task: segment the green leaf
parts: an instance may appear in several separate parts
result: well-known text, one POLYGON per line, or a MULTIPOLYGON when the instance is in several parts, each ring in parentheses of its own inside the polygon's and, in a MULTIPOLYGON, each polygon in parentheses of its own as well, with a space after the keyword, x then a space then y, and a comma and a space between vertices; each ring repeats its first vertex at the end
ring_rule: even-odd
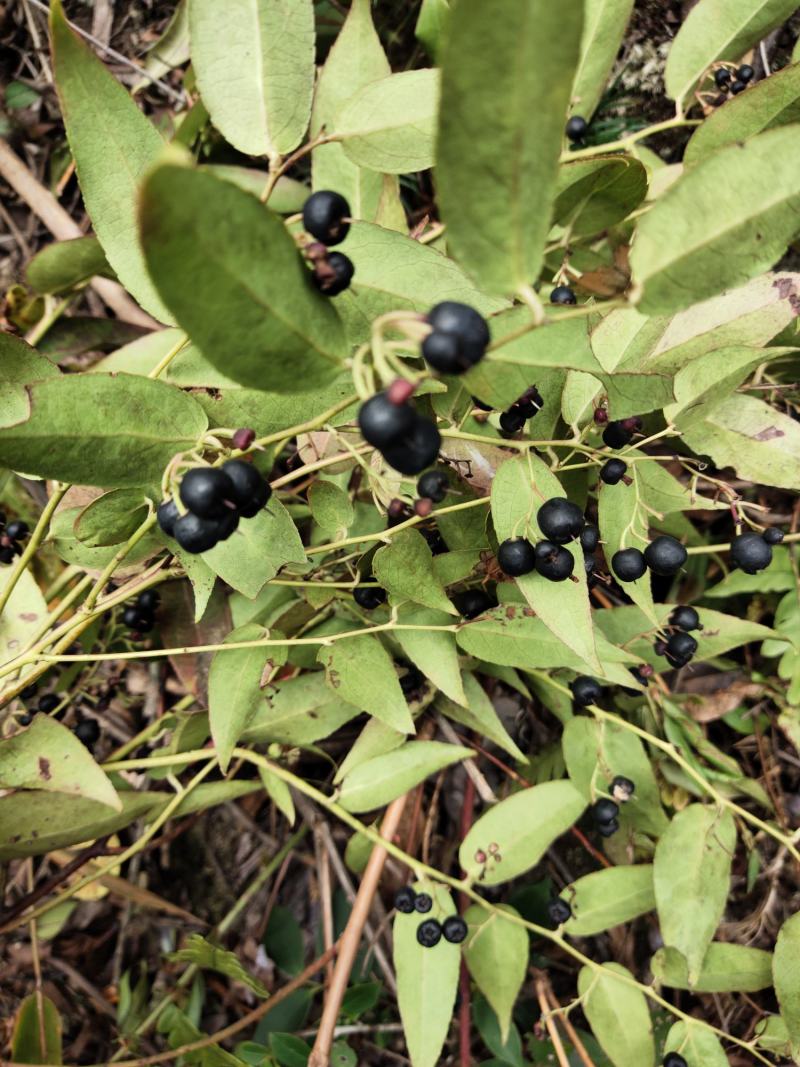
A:
POLYGON ((527 758, 507 732, 492 702, 474 674, 465 672, 463 676, 464 698, 460 703, 442 696, 437 701, 437 708, 447 717, 475 731, 501 748, 521 763, 527 763, 527 758))
MULTIPOLYGON (((187 62, 190 57, 190 49, 187 4, 186 0, 180 0, 173 14, 160 37, 150 48, 143 67, 152 78, 161 78, 170 71, 187 62)), ((134 93, 151 84, 149 78, 141 77, 134 84, 134 93)))
POLYGON ((763 1018, 757 1025, 755 1032, 757 1046, 787 1057, 791 1055, 791 1046, 787 1026, 780 1015, 770 1015, 763 1018))
POLYGON ((35 789, 83 797, 121 811, 121 802, 110 780, 71 730, 55 719, 43 714, 37 714, 29 727, 0 743, 0 789, 35 789))
MULTIPOLYGON (((639 463, 629 463, 627 477, 631 479, 633 484, 627 486, 623 480, 615 485, 599 484, 598 489, 598 519, 605 557, 610 561, 614 553, 621 549, 633 547, 643 550, 649 541, 649 515, 642 505, 644 496, 640 482, 639 463)), ((640 580, 626 584, 625 591, 651 621, 656 622, 650 570, 640 580)))
POLYGON ((645 199, 648 185, 646 169, 638 160, 614 156, 568 162, 560 167, 554 207, 554 222, 569 227, 573 236, 589 235, 597 233, 621 221, 645 199))
POLYGON ((39 380, 60 377, 60 372, 57 366, 21 339, 7 333, 0 333, 0 425, 6 426, 28 418, 30 411, 30 401, 27 386, 39 380))
POLYGON ((377 637, 371 634, 365 634, 338 641, 318 653, 318 661, 324 665, 328 686, 344 700, 353 704, 397 730, 406 733, 414 733, 413 723, 390 657, 377 637))
MULTIPOLYGON (((533 572, 515 580, 517 585, 537 615, 553 634, 593 668, 600 669, 594 639, 586 576, 580 546, 566 546, 576 560, 573 578, 556 584, 533 572)), ((517 536, 527 537, 532 541, 542 540, 543 536, 536 520, 537 511, 548 499, 565 496, 561 483, 540 458, 530 454, 507 460, 497 470, 491 485, 492 517, 499 542, 517 536)))
POLYGON ((382 807, 413 788, 428 777, 454 763, 475 756, 471 749, 433 741, 410 741, 388 753, 364 762, 343 778, 338 801, 345 810, 359 813, 382 807))
MULTIPOLYGON (((466 704, 466 699, 460 669, 455 635, 447 631, 423 630, 397 630, 394 635, 404 653, 441 692, 459 704, 466 704)), ((438 626, 451 624, 452 620, 446 613, 428 609, 419 609, 409 612, 404 610, 400 617, 401 623, 421 626, 438 626)))
POLYGON ((400 603, 408 600, 437 611, 457 616, 457 611, 445 593, 434 571, 432 551, 418 530, 408 529, 401 532, 394 537, 389 545, 379 549, 375 554, 373 562, 373 572, 378 582, 400 603))
POLYGON ((139 486, 144 482, 160 482, 165 467, 175 454, 193 447, 208 425, 204 412, 192 397, 162 382, 131 375, 67 375, 33 384, 28 388, 31 417, 0 430, 0 463, 15 470, 40 477, 88 485, 118 487, 139 486))
POLYGON ((655 1048, 651 1021, 645 996, 641 991, 627 983, 635 980, 629 970, 617 963, 606 963, 597 969, 586 966, 581 969, 578 979, 578 990, 583 1010, 600 1045, 614 1067, 653 1067, 655 1060, 655 1048), (629 980, 622 982, 618 976, 629 980))
POLYGON ((710 455, 719 468, 733 466, 740 478, 788 489, 800 489, 800 426, 791 418, 754 396, 736 393, 717 406, 701 421, 693 425, 683 433, 686 444, 700 453, 710 455))
POLYGON ((672 988, 691 990, 697 993, 755 992, 772 986, 772 954, 763 950, 733 943, 713 942, 708 946, 698 977, 692 987, 689 983, 687 965, 683 955, 675 949, 660 948, 651 959, 650 966, 655 977, 663 984, 672 988))
POLYGON ((310 115, 314 76, 314 12, 311 0, 296 0, 288 5, 282 0, 229 0, 223 14, 216 0, 189 0, 189 22, 192 61, 202 99, 215 125, 229 143, 246 155, 277 157, 295 149, 305 133, 310 115))
MULTIPOLYGON (((230 182, 252 195, 260 198, 266 188, 269 181, 268 171, 228 164, 205 164, 199 169, 209 172, 214 176, 230 182)), ((308 196, 308 187, 295 179, 282 176, 276 181, 269 198, 269 205, 271 210, 279 214, 294 214, 301 211, 308 196)))
POLYGON ((251 599, 255 598, 266 583, 272 579, 286 563, 306 563, 305 551, 296 527, 283 504, 273 495, 266 506, 255 517, 243 520, 232 536, 202 555, 203 561, 224 581, 251 599))
POLYGON ((573 112, 590 119, 605 88, 608 76, 617 57, 633 7, 634 0, 586 0, 579 61, 575 74, 571 94, 573 112))
POLYGON ((25 997, 18 1008, 14 1024, 11 1048, 11 1059, 17 1063, 44 1064, 62 1065, 62 1022, 57 1007, 49 997, 34 993, 25 997))
POLYGON ((434 163, 434 127, 438 108, 440 76, 437 69, 419 69, 393 74, 368 84, 355 93, 340 110, 332 131, 341 141, 347 157, 358 166, 383 173, 400 174, 429 169, 434 163))
POLYGON ((664 1047, 664 1052, 679 1052, 689 1064, 701 1064, 705 1067, 729 1067, 729 1060, 718 1038, 706 1025, 678 1020, 670 1029, 664 1047))
MULTIPOLYGON (((449 1030, 457 990, 461 951, 458 945, 442 940, 434 949, 424 948, 417 942, 416 933, 420 920, 419 914, 405 914, 397 912, 393 926, 393 957, 397 980, 398 1004, 409 1056, 413 1067, 435 1067, 449 1030)), ((450 893, 444 886, 426 883, 415 883, 414 890, 432 895, 434 904, 429 916, 441 921, 456 912, 450 893)))
POLYGON ((634 449, 626 451, 626 460, 634 459, 638 487, 643 501, 650 508, 663 515, 667 515, 700 507, 704 510, 726 510, 729 506, 725 501, 703 496, 692 492, 689 485, 680 481, 666 469, 665 464, 652 459, 644 458, 644 454, 634 449))
POLYGON ((7 110, 22 110, 29 107, 38 102, 41 98, 39 93, 33 88, 18 81, 11 81, 5 86, 4 97, 7 110))
POLYGON ((296 818, 295 806, 289 785, 266 768, 259 767, 259 775, 265 790, 272 801, 278 809, 286 818, 289 824, 293 826, 296 818))
POLYGON ((529 955, 529 936, 524 926, 503 919, 501 910, 517 917, 519 912, 507 905, 500 905, 501 911, 490 912, 475 903, 467 909, 463 916, 469 927, 468 937, 464 944, 464 958, 471 976, 497 1016, 503 1042, 507 1042, 513 1007, 525 979, 529 955))
POLYGON ((714 110, 698 128, 688 143, 684 156, 684 164, 693 165, 719 149, 737 142, 742 142, 764 130, 791 124, 800 121, 800 64, 794 64, 751 86, 747 92, 735 97, 724 106, 714 110))
POLYGON ((765 355, 771 358, 792 354, 794 349, 770 348, 766 354, 763 350, 750 348, 724 347, 689 363, 678 372, 674 380, 675 403, 665 407, 664 416, 682 431, 710 416, 713 411, 727 400, 759 364, 765 362, 765 355))
POLYGON ((120 544, 128 539, 147 517, 148 509, 146 490, 141 488, 135 489, 115 489, 103 494, 92 501, 81 511, 74 523, 74 531, 77 539, 90 547, 100 547, 120 544))
POLYGON ((598 792, 608 793, 612 779, 619 774, 635 782, 636 789, 630 801, 621 807, 619 819, 623 828, 628 826, 657 837, 666 829, 667 823, 661 804, 659 788, 648 757, 641 740, 623 726, 607 721, 600 721, 584 716, 576 716, 565 725, 562 741, 563 753, 569 775, 575 786, 588 801, 594 801, 598 792))
POLYGON ((172 961, 190 963, 203 970, 212 970, 243 984, 256 995, 262 998, 269 996, 268 990, 256 979, 246 971, 236 954, 214 945, 198 934, 191 934, 187 939, 184 947, 177 951, 168 954, 167 958, 172 961))
MULTIPOLYGON (((60 557, 67 563, 76 565, 85 570, 101 571, 123 546, 125 542, 99 547, 91 547, 77 539, 74 532, 74 525, 81 513, 81 508, 61 508, 57 510, 50 525, 49 537, 60 557)), ((124 562, 116 570, 116 578, 129 577, 140 569, 137 565, 161 551, 164 541, 152 526, 149 530, 126 555, 124 562)))
POLYGON ((242 738, 245 743, 274 741, 294 745, 309 745, 328 736, 359 714, 359 709, 331 692, 322 672, 304 674, 272 685, 265 693, 265 698, 255 712, 242 738))
POLYGON ((256 389, 266 384, 277 393, 316 389, 330 383, 339 372, 344 343, 342 327, 330 301, 314 290, 300 255, 282 220, 256 199, 230 183, 180 165, 166 164, 153 171, 144 183, 141 200, 142 239, 150 272, 166 303, 207 360, 237 382, 256 389))
POLYGON ((496 885, 511 880, 536 865, 552 843, 575 823, 586 807, 586 800, 569 781, 549 782, 525 789, 505 799, 482 815, 473 825, 465 837, 459 849, 459 860, 467 876, 485 885, 496 885))
MULTIPOLYGON (((281 394, 237 387, 231 382, 220 388, 213 388, 216 383, 184 380, 207 376, 207 371, 200 368, 201 359, 193 360, 191 367, 179 360, 175 373, 167 375, 167 380, 186 386, 212 386, 212 391, 195 394, 209 417, 211 426, 247 426, 253 428, 259 436, 266 436, 310 420, 353 395, 350 374, 336 378, 331 384, 312 393, 287 393, 281 394)), ((352 420, 356 409, 355 404, 330 419, 332 425, 340 425, 352 420)), ((206 365, 207 370, 216 373, 206 365)))
POLYGON ((337 785, 354 769, 367 761, 395 750, 405 743, 406 737, 404 733, 392 729, 377 719, 370 718, 339 765, 333 780, 337 785))
POLYGON ((27 282, 35 291, 45 294, 59 293, 72 289, 96 275, 114 277, 101 244, 96 237, 88 236, 53 243, 46 246, 33 257, 25 270, 27 282))
POLYGON ((61 0, 54 0, 50 7, 50 29, 55 81, 65 125, 85 205, 109 263, 122 283, 136 298, 143 307, 161 321, 170 322, 169 314, 156 291, 146 269, 137 233, 136 206, 139 182, 159 156, 164 146, 161 136, 133 101, 124 87, 115 79, 83 41, 71 30, 64 16, 61 0))
POLYGON ((797 912, 785 921, 779 932, 773 958, 773 973, 775 989, 780 1007, 781 1015, 787 1028, 792 1047, 792 1054, 796 1062, 800 1059, 800 912, 797 912))
POLYGON ((308 493, 308 500, 314 520, 323 530, 333 532, 340 530, 345 530, 352 524, 354 517, 353 505, 347 492, 334 483, 323 479, 316 479, 308 493))
POLYGON ((282 1033, 278 1032, 269 1034, 269 1043, 272 1051, 281 1067, 306 1067, 311 1050, 310 1046, 300 1038, 290 1033, 282 1033))
POLYGON ((573 916, 564 926, 565 932, 576 937, 592 936, 639 917, 655 908, 655 898, 653 882, 653 869, 651 865, 625 866, 601 869, 578 879, 562 892, 561 897, 570 904, 573 916))
MULTIPOLYGON (((794 126, 763 132, 742 145, 736 144, 722 149, 692 168, 664 194, 640 221, 631 255, 633 278, 641 292, 640 309, 649 314, 671 313, 744 282, 771 267, 781 257, 797 231, 797 218, 800 202, 800 128, 794 126), (768 184, 763 181, 764 171, 776 157, 785 164, 768 184), (736 181, 730 182, 730 174, 735 171, 736 181)), ((695 13, 709 0, 702 0, 695 13)))
POLYGON ((305 954, 303 929, 290 909, 280 904, 276 904, 270 913, 263 939, 263 945, 270 958, 282 972, 295 978, 303 969, 305 954))
POLYGON ((415 29, 415 36, 423 45, 432 59, 437 60, 439 55, 441 40, 449 23, 450 13, 450 0, 422 0, 415 29))
POLYGON ((532 282, 539 273, 550 223, 550 213, 574 69, 578 60, 583 18, 583 0, 568 0, 556 6, 549 0, 508 0, 501 16, 482 0, 461 0, 457 18, 452 20, 443 62, 439 133, 436 152, 439 199, 453 255, 490 291, 506 294, 532 282))
POLYGON ((700 0, 685 19, 670 50, 665 71, 665 82, 668 95, 679 103, 687 98, 709 66, 717 60, 738 60, 750 48, 787 19, 797 9, 793 0, 700 0))
POLYGON ((656 846, 654 862, 654 880, 659 921, 665 944, 680 951, 687 961, 689 982, 692 987, 700 974, 704 957, 724 912, 729 890, 731 866, 736 842, 736 830, 732 815, 701 804, 691 804, 675 815, 656 846))

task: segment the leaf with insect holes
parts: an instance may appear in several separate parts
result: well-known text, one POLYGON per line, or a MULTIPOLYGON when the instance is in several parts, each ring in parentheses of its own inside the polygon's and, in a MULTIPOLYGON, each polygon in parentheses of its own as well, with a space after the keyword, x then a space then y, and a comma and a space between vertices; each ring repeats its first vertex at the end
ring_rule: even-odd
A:
POLYGON ((785 1022, 792 1048, 792 1053, 796 1062, 800 1061, 800 912, 796 912, 784 922, 778 934, 773 960, 773 972, 775 989, 780 1007, 781 1016, 785 1022))
POLYGON ((62 1020, 57 1008, 50 998, 39 993, 32 993, 22 1000, 16 1013, 11 1040, 11 1057, 14 1062, 58 1065, 62 1064, 62 1020))
POLYGON ((318 660, 324 666, 328 685, 340 698, 360 708, 393 728, 406 733, 414 733, 413 723, 390 657, 377 637, 372 634, 364 634, 337 641, 319 651, 318 660))
POLYGON ((310 0, 227 0, 223 12, 216 0, 189 0, 189 24, 192 62, 201 96, 214 124, 228 142, 245 155, 277 157, 291 152, 301 142, 310 118, 314 77, 314 8, 310 0))
POLYGON ((634 976, 624 967, 615 963, 606 963, 598 968, 584 966, 579 973, 578 988, 582 1007, 595 1036, 614 1067, 655 1067, 655 1050, 652 1025, 644 992, 633 986, 634 976))
POLYGON ((772 986, 772 954, 764 950, 734 943, 712 942, 707 949, 700 972, 693 985, 689 984, 686 960, 678 950, 670 948, 660 948, 651 959, 650 966, 655 977, 664 985, 677 989, 692 990, 697 993, 756 992, 772 986))
POLYGON ((340 786, 339 802, 345 810, 358 813, 383 807, 399 796, 408 792, 429 776, 457 762, 475 756, 472 749, 434 741, 410 741, 386 754, 375 757, 361 764, 344 777, 340 786))
POLYGON ((457 18, 451 20, 443 63, 438 138, 436 149, 438 194, 452 254, 489 291, 506 294, 532 282, 539 274, 550 223, 550 212, 574 71, 578 61, 584 9, 582 0, 554 4, 549 0, 507 0, 501 16, 484 0, 461 0, 457 18))
POLYGON ((561 896, 570 906, 573 917, 564 924, 564 932, 576 937, 584 937, 599 934, 623 923, 629 922, 655 908, 655 900, 652 865, 625 865, 602 869, 584 876, 565 888, 561 896))
POLYGON ((459 850, 459 861, 467 876, 485 885, 499 885, 514 878, 536 865, 549 847, 576 822, 586 807, 586 801, 572 783, 563 780, 548 782, 517 792, 486 811, 473 825, 463 840, 459 850))
POLYGON ((414 883, 414 891, 428 893, 434 900, 433 908, 427 915, 396 913, 393 925, 393 958, 397 979, 398 1005, 409 1056, 413 1067, 436 1067, 450 1026, 457 991, 461 950, 459 946, 443 939, 433 948, 425 948, 417 942, 417 928, 426 918, 434 918, 441 922, 456 911, 451 895, 444 886, 425 883, 414 883))
POLYGON ((736 828, 730 812, 720 812, 710 806, 694 803, 675 814, 656 847, 654 862, 654 879, 659 922, 665 944, 680 951, 687 961, 689 984, 693 985, 700 975, 705 954, 723 915, 729 891, 732 859, 736 843, 736 828))
POLYGON ((359 714, 359 708, 329 690, 322 671, 300 674, 292 678, 272 683, 264 692, 264 698, 254 713, 242 737, 245 743, 260 743, 272 741, 298 746, 309 745, 328 736, 359 714))
POLYGON ((156 290, 146 268, 137 232, 136 205, 139 182, 164 149, 164 141, 154 126, 138 108, 126 90, 68 25, 60 0, 54 0, 50 7, 50 30, 55 82, 66 130, 86 208, 109 263, 121 281, 145 309, 161 321, 171 322, 169 313, 156 290))
MULTIPOLYGON (((576 541, 566 547, 576 560, 572 578, 562 582, 553 582, 534 572, 516 579, 517 586, 542 622, 565 644, 593 669, 600 669, 595 644, 582 550, 576 541)), ((491 486, 491 505, 492 517, 499 542, 512 537, 526 537, 534 543, 543 537, 536 518, 539 509, 547 500, 565 495, 560 482, 540 458, 530 454, 507 460, 497 470, 491 486)))
POLYGON ((586 0, 579 61, 575 72, 571 95, 572 101, 572 112, 590 119, 605 88, 608 76, 617 57, 634 4, 634 0, 586 0))
POLYGON ((523 926, 503 918, 503 912, 517 917, 519 912, 507 905, 500 905, 498 911, 490 912, 475 903, 467 909, 463 916, 469 928, 468 937, 464 944, 464 959, 471 976, 497 1016, 503 1043, 507 1041, 513 1007, 524 983, 529 957, 529 935, 523 926))

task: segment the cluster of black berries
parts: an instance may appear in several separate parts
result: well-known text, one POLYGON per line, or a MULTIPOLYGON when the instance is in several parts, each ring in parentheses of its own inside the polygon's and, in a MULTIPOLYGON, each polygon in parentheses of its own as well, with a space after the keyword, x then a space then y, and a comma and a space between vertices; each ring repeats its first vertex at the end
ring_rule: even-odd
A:
POLYGON ((127 605, 124 609, 122 618, 125 625, 136 634, 143 634, 152 630, 155 624, 155 614, 160 602, 160 597, 156 589, 147 589, 139 593, 134 603, 127 605))
POLYGON ((174 538, 183 549, 191 553, 202 553, 231 536, 237 528, 241 518, 252 518, 264 507, 271 495, 271 488, 254 466, 242 460, 234 459, 226 462, 220 467, 196 467, 186 472, 180 484, 180 499, 187 511, 182 515, 173 499, 162 501, 157 511, 159 525, 167 536, 174 538))
MULTIPOLYGON (((462 943, 466 937, 468 930, 467 925, 460 916, 450 916, 441 923, 435 919, 430 918, 423 921, 417 929, 417 940, 422 947, 430 948, 438 944, 442 937, 452 943, 462 943)), ((434 904, 429 894, 416 892, 408 885, 399 890, 395 899, 395 906, 398 911, 407 914, 429 912, 434 904)))
POLYGON ((631 797, 635 790, 635 783, 624 776, 618 776, 613 779, 610 789, 612 796, 616 799, 602 798, 593 803, 591 811, 595 826, 602 837, 610 837, 619 830, 618 814, 619 815, 619 803, 626 803, 631 797))
MULTIPOLYGON (((571 552, 562 546, 580 536, 583 545, 584 517, 580 507, 561 497, 550 499, 541 506, 537 514, 537 522, 545 538, 534 546, 525 537, 510 538, 500 544, 497 555, 498 563, 503 572, 514 578, 535 571, 550 581, 563 581, 571 576, 574 568, 574 559, 571 552)), ((590 545, 594 539, 591 535, 586 541, 590 545)))
POLYGON ((534 417, 542 407, 544 403, 535 384, 527 389, 523 395, 506 411, 501 414, 499 421, 502 431, 507 434, 515 434, 524 428, 526 422, 534 417))
POLYGON ((611 566, 617 579, 622 582, 636 581, 644 575, 648 568, 655 574, 667 577, 675 575, 686 562, 688 558, 687 549, 671 535, 660 535, 653 540, 643 552, 636 548, 621 549, 612 555, 611 566))
MULTIPOLYGON (((44 693, 38 700, 34 709, 26 711, 19 719, 20 724, 26 726, 32 722, 34 713, 39 712, 46 714, 51 714, 62 704, 62 698, 55 693, 44 693)), ((21 691, 20 696, 27 706, 32 702, 36 695, 37 688, 35 682, 21 691)))
POLYGON ((761 533, 750 531, 737 535, 731 543, 731 560, 734 565, 749 575, 755 574, 767 568, 773 560, 772 546, 779 544, 784 539, 784 533, 777 527, 767 529, 761 533))
POLYGON ((305 202, 302 215, 304 229, 318 240, 304 247, 305 254, 313 266, 312 279, 314 285, 325 296, 335 296, 348 288, 355 273, 354 263, 341 252, 329 252, 328 247, 341 243, 345 239, 350 227, 350 206, 344 197, 334 191, 322 190, 312 194, 305 202))
POLYGON ((748 64, 744 64, 734 71, 727 67, 718 69, 714 75, 715 84, 725 95, 717 103, 722 103, 727 98, 727 94, 737 95, 744 91, 753 80, 755 76, 755 69, 748 64))
POLYGON ((698 643, 689 631, 700 629, 699 615, 695 609, 689 606, 682 605, 675 608, 669 617, 668 635, 666 640, 661 639, 655 642, 654 648, 657 654, 665 656, 672 668, 679 669, 689 664, 698 650, 698 643))
POLYGON ((6 523, 6 515, 0 511, 0 564, 6 565, 11 564, 15 556, 21 555, 22 549, 22 543, 29 534, 29 527, 23 520, 16 520, 6 523))
POLYGON ((622 420, 607 421, 607 415, 603 408, 595 412, 595 421, 606 424, 602 436, 603 442, 610 448, 618 449, 627 446, 631 441, 635 433, 642 431, 642 420, 637 416, 630 417, 622 420))
POLYGON ((418 474, 436 460, 441 443, 441 437, 435 422, 418 414, 411 403, 406 390, 390 388, 373 396, 361 406, 358 416, 359 428, 365 440, 379 450, 389 465, 404 475, 418 474))
POLYGON ((487 322, 476 310, 465 304, 452 301, 445 301, 436 305, 427 315, 427 321, 432 328, 422 343, 422 355, 430 367, 443 374, 458 375, 466 372, 483 358, 490 341, 490 334, 487 322))

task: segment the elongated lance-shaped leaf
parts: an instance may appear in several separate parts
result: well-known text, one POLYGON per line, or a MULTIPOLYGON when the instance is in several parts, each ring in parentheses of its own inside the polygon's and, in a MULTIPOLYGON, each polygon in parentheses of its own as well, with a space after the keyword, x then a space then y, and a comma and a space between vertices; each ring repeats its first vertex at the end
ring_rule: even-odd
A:
POLYGON ((590 120, 605 87, 606 81, 619 51, 635 0, 585 0, 585 14, 579 61, 572 88, 572 111, 590 120))
POLYGON ((454 763, 472 756, 473 750, 454 745, 431 741, 411 741, 389 753, 378 756, 361 764, 345 777, 342 783, 339 801, 347 811, 362 812, 380 808, 413 788, 430 775, 454 763))
POLYGON ((584 876, 568 887, 561 895, 570 905, 573 917, 565 923, 565 932, 575 936, 588 936, 602 932, 622 923, 627 922, 655 908, 652 865, 623 865, 600 870, 584 876))
POLYGON ((774 984, 780 1006, 781 1014, 788 1032, 795 1062, 800 1061, 800 912, 796 912, 783 925, 778 935, 773 961, 774 984))
POLYGON ((497 1016, 503 1042, 507 1041, 511 1023, 512 1010, 525 978, 529 955, 529 935, 523 926, 503 918, 502 911, 517 917, 517 912, 508 905, 501 905, 500 909, 491 913, 479 905, 473 905, 463 914, 470 931, 464 946, 464 958, 471 975, 497 1016))
POLYGON ((717 1036, 706 1026, 701 1023, 686 1022, 680 1020, 671 1027, 664 1046, 664 1052, 677 1052, 690 1064, 701 1064, 705 1067, 728 1067, 729 1060, 717 1036))
POLYGON ((615 963, 606 963, 598 970, 585 965, 579 973, 578 991, 582 999, 582 1007, 595 1036, 614 1067, 653 1067, 655 1060, 655 1048, 651 1021, 644 993, 632 985, 633 975, 624 967, 615 963))
POLYGON ((664 985, 679 989, 692 989, 698 993, 755 992, 770 987, 773 981, 772 974, 773 957, 770 952, 749 946, 732 943, 712 942, 707 949, 700 973, 693 985, 689 984, 686 961, 679 951, 669 948, 660 948, 651 959, 650 966, 655 977, 664 985))

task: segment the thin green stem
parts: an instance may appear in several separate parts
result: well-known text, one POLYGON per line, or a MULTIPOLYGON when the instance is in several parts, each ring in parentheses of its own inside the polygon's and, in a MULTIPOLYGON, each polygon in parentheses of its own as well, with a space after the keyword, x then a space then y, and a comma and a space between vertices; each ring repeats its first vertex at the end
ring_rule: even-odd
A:
POLYGON ((88 595, 81 609, 82 614, 90 614, 94 609, 96 601, 117 568, 135 546, 149 531, 157 523, 155 514, 151 513, 117 552, 101 573, 88 595))
POLYGON ((630 150, 640 141, 659 133, 678 128, 701 126, 702 120, 691 120, 679 116, 636 131, 621 139, 579 150, 562 153, 561 162, 565 163, 611 153, 630 150))
POLYGON ((163 371, 167 369, 172 362, 183 349, 188 345, 189 341, 188 336, 183 336, 165 355, 153 369, 149 372, 148 377, 152 379, 157 379, 163 371))
POLYGON ((70 487, 68 484, 57 484, 42 512, 25 549, 18 559, 8 578, 6 585, 0 594, 0 615, 4 609, 17 583, 38 549, 47 532, 53 514, 70 487))

